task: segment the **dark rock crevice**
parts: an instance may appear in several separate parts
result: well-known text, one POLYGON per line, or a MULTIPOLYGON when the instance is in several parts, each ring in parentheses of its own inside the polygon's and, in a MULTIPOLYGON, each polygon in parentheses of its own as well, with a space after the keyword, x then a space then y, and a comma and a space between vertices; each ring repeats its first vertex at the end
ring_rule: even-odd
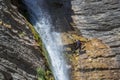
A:
POLYGON ((120 68, 90 68, 88 69, 78 69, 82 72, 86 72, 99 71, 104 71, 108 70, 109 71, 116 70, 120 70, 120 68))
MULTIPOLYGON (((12 75, 6 72, 2 71, 0 71, 1 72, 2 72, 2 73, 1 77, 2 75, 4 79, 7 80, 13 80, 12 76, 10 76, 12 75)), ((1 79, 1 78, 0 77, 0 79, 1 79)), ((3 79, 2 78, 2 80, 3 80, 3 79)))

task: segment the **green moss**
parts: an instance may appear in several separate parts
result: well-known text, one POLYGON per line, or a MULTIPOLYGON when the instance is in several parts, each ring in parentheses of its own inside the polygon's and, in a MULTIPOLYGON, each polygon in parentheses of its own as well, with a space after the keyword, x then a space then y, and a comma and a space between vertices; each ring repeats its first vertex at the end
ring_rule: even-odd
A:
POLYGON ((54 80, 53 76, 50 74, 52 74, 51 71, 48 70, 46 71, 41 68, 37 68, 37 72, 38 80, 54 80))
POLYGON ((27 23, 27 24, 29 27, 34 37, 40 48, 40 50, 44 56, 43 52, 44 54, 43 46, 41 38, 40 38, 38 33, 36 31, 34 27, 28 22, 27 23))
POLYGON ((20 38, 21 37, 23 37, 27 34, 24 32, 23 32, 19 33, 20 38))
POLYGON ((45 71, 41 68, 37 68, 38 80, 46 80, 45 77, 45 71))
POLYGON ((40 48, 41 52, 43 55, 47 60, 48 65, 52 65, 51 64, 49 60, 49 56, 47 51, 43 43, 42 44, 42 40, 39 35, 34 28, 28 21, 27 24, 30 28, 32 32, 32 33, 34 36, 34 37, 40 48))
POLYGON ((46 69, 44 70, 41 68, 37 68, 38 78, 38 80, 54 80, 52 73, 49 66, 52 64, 50 63, 48 53, 43 43, 42 44, 42 40, 39 35, 36 31, 34 27, 28 22, 27 23, 27 24, 29 27, 31 31, 34 36, 35 39, 39 46, 40 51, 45 58, 46 60, 46 64, 45 62, 46 69))
MULTIPOLYGON (((50 62, 49 62, 47 50, 45 48, 44 44, 43 44, 41 39, 39 35, 36 31, 34 27, 30 24, 30 15, 26 9, 25 8, 23 9, 19 7, 18 8, 20 9, 18 9, 20 13, 25 17, 23 17, 25 20, 27 25, 30 29, 37 43, 40 50, 40 54, 41 52, 43 57, 44 55, 44 58, 46 62, 45 61, 45 66, 46 68, 45 69, 41 68, 41 67, 36 69, 38 76, 38 80, 54 80, 52 73, 49 67, 50 66, 50 62)), ((26 34, 23 32, 19 33, 20 38, 21 37, 24 37, 26 34)), ((20 3, 23 7, 25 5, 20 1, 20 3)))

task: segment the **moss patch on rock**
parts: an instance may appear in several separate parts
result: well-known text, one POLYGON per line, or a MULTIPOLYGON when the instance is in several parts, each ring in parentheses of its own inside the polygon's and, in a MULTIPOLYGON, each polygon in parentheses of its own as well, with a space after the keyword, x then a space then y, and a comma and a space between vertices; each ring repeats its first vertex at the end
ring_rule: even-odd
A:
POLYGON ((43 43, 42 44, 42 40, 37 32, 33 26, 26 20, 26 22, 30 29, 32 33, 33 34, 36 41, 38 45, 36 46, 38 46, 40 50, 40 54, 41 52, 42 54, 45 58, 45 62, 46 60, 45 65, 46 68, 45 69, 39 68, 41 67, 37 68, 38 78, 40 80, 54 80, 52 73, 49 66, 50 66, 50 63, 48 57, 48 53, 43 43))

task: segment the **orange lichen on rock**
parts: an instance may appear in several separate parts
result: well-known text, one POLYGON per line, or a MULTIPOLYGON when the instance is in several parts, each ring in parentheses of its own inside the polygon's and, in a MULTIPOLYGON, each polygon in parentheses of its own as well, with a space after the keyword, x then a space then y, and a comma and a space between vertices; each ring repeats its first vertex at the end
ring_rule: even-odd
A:
POLYGON ((75 46, 75 44, 76 40, 80 40, 80 41, 84 42, 88 41, 88 39, 76 34, 77 33, 71 32, 67 33, 62 33, 61 35, 63 44, 64 44, 65 51, 66 51, 69 62, 69 63, 71 66, 71 79, 74 80, 80 80, 80 73, 79 68, 80 70, 79 58, 79 54, 75 52, 76 53, 71 52, 74 50, 75 46))
POLYGON ((84 78, 80 79, 83 80, 98 80, 96 79, 100 80, 104 78, 107 80, 113 80, 109 78, 111 78, 110 69, 113 69, 115 61, 114 56, 116 55, 112 54, 110 47, 109 47, 100 40, 98 39, 93 38, 95 39, 92 39, 85 43, 84 47, 85 46, 84 50, 85 48, 86 52, 86 53, 79 56, 79 62, 80 64, 78 65, 82 65, 80 67, 80 74, 84 75, 84 78), (104 71, 105 73, 105 74, 103 73, 104 71), (104 76, 101 76, 102 75, 104 76))
POLYGON ((86 38, 85 38, 82 36, 72 33, 63 33, 61 36, 63 41, 66 53, 69 53, 67 54, 69 62, 69 63, 71 66, 71 76, 72 80, 100 80, 104 79, 108 80, 112 80, 111 74, 113 74, 110 70, 110 69, 114 69, 115 67, 114 65, 115 61, 115 57, 114 59, 115 54, 113 54, 109 46, 105 44, 100 40, 96 38, 94 38, 90 40, 86 38), (80 53, 76 51, 73 54, 74 47, 75 49, 75 44, 76 40, 78 40, 82 41, 83 45, 82 43, 82 48, 81 53, 80 53), (85 53, 82 53, 83 52, 85 53))
POLYGON ((100 40, 98 39, 92 39, 88 41, 85 45, 85 49, 88 55, 88 56, 96 58, 94 57, 97 57, 106 56, 104 55, 112 53, 110 52, 110 48, 100 40))

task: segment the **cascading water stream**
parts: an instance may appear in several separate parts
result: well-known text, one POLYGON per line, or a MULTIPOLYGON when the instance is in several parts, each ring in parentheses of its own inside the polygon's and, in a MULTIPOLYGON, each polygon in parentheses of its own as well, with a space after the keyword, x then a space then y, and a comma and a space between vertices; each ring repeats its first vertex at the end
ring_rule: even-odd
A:
POLYGON ((69 80, 68 71, 67 67, 65 66, 67 65, 65 61, 62 52, 63 54, 63 47, 60 45, 61 43, 60 33, 54 31, 56 30, 53 29, 53 25, 51 23, 51 19, 48 12, 46 8, 47 8, 47 3, 46 5, 45 0, 24 0, 24 3, 27 5, 29 13, 30 13, 31 17, 30 17, 32 22, 35 27, 35 28, 41 37, 43 42, 44 43, 47 50, 50 58, 51 66, 52 71, 55 78, 55 80, 69 80))

